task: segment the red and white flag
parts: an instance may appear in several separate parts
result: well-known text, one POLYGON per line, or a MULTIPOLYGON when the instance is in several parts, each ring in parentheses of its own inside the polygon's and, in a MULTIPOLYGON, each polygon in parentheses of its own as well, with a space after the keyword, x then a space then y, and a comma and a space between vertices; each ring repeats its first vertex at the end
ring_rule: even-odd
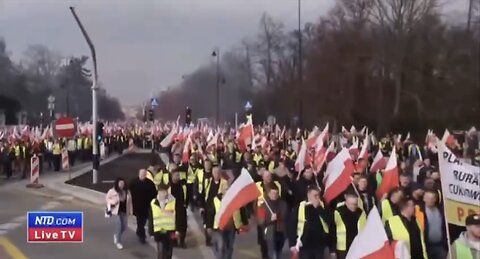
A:
POLYGON ((182 161, 183 163, 187 163, 189 162, 191 146, 192 146, 191 134, 188 135, 183 147, 182 157, 182 161))
POLYGON ((351 183, 351 176, 354 171, 354 165, 349 153, 347 149, 343 148, 337 155, 328 165, 325 173, 327 176, 325 184, 325 190, 324 197, 327 203, 329 203, 344 191, 351 183))
POLYGON ((218 224, 220 230, 223 230, 224 228, 232 218, 233 214, 242 207, 251 202, 255 200, 261 196, 260 192, 252 178, 248 172, 245 168, 243 168, 240 175, 232 184, 226 192, 221 201, 221 204, 219 209, 215 216, 215 220, 218 224))
POLYGON ((319 129, 316 125, 310 133, 308 137, 306 142, 307 146, 308 147, 312 147, 315 143, 317 136, 320 134, 319 129))
POLYGON ((242 152, 246 150, 248 145, 251 145, 253 141, 254 134, 253 123, 252 125, 249 121, 248 123, 242 126, 240 126, 238 140, 238 145, 241 152, 242 150, 242 152))
POLYGON ((397 158, 395 148, 393 148, 392 152, 389 158, 388 162, 384 171, 381 183, 378 189, 377 190, 377 197, 379 200, 387 193, 392 189, 399 186, 399 175, 397 163, 397 158))
POLYGON ((368 154, 369 138, 367 137, 365 137, 363 142, 361 150, 358 157, 358 163, 356 167, 356 171, 360 173, 363 173, 365 170, 368 164, 368 154))
POLYGON ((358 137, 353 137, 352 144, 348 149, 350 154, 354 156, 356 159, 359 155, 359 146, 358 137))
POLYGON ((387 163, 387 158, 385 158, 380 150, 378 150, 376 156, 375 156, 371 166, 370 171, 371 173, 375 173, 379 170, 381 170, 385 168, 387 163))
POLYGON ((298 176, 300 176, 300 172, 305 168, 305 162, 307 154, 307 146, 306 142, 302 139, 302 144, 296 160, 295 163, 295 170, 299 173, 298 176))
POLYGON ((316 152, 314 161, 313 165, 313 169, 315 173, 318 173, 321 169, 327 160, 327 156, 330 152, 334 152, 334 142, 331 142, 327 149, 323 148, 322 148, 316 152))
POLYGON ((390 244, 384 228, 382 221, 378 212, 375 206, 370 212, 363 230, 360 231, 354 239, 346 256, 346 259, 395 259, 395 255, 394 250, 390 244))

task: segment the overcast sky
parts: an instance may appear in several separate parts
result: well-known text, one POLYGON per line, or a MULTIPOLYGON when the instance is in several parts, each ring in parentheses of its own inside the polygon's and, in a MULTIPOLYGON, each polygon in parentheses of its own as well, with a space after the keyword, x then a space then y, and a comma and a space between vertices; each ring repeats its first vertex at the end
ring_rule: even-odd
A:
MULTIPOLYGON (((65 56, 78 55, 89 55, 89 50, 68 8, 70 5, 74 6, 96 47, 98 60, 100 81, 110 94, 120 99, 123 105, 131 105, 138 104, 149 98, 151 92, 158 92, 165 88, 179 84, 182 76, 211 61, 210 55, 213 48, 228 49, 237 44, 244 38, 254 36, 258 31, 259 20, 263 12, 268 12, 273 17, 282 21, 287 29, 294 29, 297 25, 297 0, 82 0, 0 0, 0 37, 4 38, 14 60, 19 60, 29 44, 42 44, 65 56)), ((303 22, 315 22, 332 7, 334 0, 302 0, 302 10, 303 22)), ((445 0, 448 9, 456 9, 461 15, 468 0, 445 0)))

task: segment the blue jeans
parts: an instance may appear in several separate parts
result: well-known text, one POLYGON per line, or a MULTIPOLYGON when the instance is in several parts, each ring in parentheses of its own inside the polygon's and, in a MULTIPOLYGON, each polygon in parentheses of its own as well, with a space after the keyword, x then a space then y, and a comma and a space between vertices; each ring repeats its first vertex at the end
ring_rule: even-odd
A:
POLYGON ((214 245, 213 249, 215 255, 217 259, 231 259, 233 254, 233 248, 235 239, 236 231, 235 229, 226 229, 228 230, 219 231, 215 231, 213 235, 214 245))
POLYGON ((124 213, 120 213, 116 216, 118 217, 118 221, 116 223, 115 227, 115 231, 114 236, 115 234, 118 243, 121 243, 121 239, 122 235, 125 231, 128 223, 127 222, 127 215, 124 213))

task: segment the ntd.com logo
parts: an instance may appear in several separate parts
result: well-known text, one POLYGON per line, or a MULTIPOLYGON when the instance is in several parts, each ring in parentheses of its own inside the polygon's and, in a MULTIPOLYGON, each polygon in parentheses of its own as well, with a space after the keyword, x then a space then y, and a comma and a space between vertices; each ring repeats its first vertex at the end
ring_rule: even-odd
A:
POLYGON ((28 233, 27 242, 83 242, 83 212, 56 212, 40 211, 38 212, 28 212, 28 233))

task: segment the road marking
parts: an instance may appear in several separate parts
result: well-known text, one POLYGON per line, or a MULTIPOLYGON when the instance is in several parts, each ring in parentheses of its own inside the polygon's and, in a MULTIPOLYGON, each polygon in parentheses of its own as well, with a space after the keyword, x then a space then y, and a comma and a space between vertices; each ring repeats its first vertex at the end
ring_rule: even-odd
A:
POLYGON ((17 247, 6 238, 4 237, 0 237, 0 245, 3 246, 7 253, 14 259, 28 259, 17 247))
MULTIPOLYGON (((0 236, 6 235, 9 231, 13 230, 19 227, 25 223, 27 219, 27 215, 21 215, 11 219, 8 223, 0 224, 0 236)), ((39 210, 50 210, 60 205, 61 205, 61 203, 57 201, 51 201, 41 206, 39 210)))
POLYGON ((112 180, 102 180, 102 183, 113 183, 116 181, 112 180))

